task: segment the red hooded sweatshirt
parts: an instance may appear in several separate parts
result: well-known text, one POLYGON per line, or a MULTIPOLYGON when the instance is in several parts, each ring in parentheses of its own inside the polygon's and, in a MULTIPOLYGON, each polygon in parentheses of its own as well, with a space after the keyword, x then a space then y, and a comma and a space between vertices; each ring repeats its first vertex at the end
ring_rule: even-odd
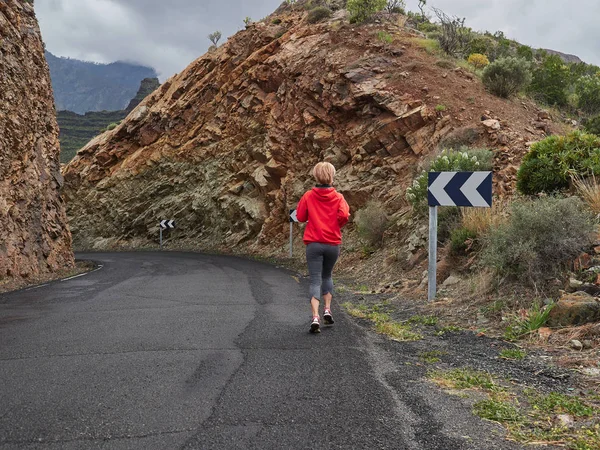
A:
POLYGON ((297 219, 301 222, 308 222, 304 234, 304 243, 308 244, 312 242, 334 245, 340 245, 342 241, 341 236, 341 228, 348 222, 349 216, 349 207, 342 194, 338 193, 333 187, 316 187, 304 194, 297 206, 297 219))

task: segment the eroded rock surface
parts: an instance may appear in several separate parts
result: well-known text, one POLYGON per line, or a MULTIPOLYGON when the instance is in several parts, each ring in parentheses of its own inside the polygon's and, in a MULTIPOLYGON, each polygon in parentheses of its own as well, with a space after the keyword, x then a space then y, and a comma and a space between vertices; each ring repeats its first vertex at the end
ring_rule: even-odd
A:
POLYGON ((60 171, 58 133, 48 67, 44 58, 43 46, 32 3, 16 0, 1 0, 0 5, 0 222, 2 230, 0 234, 0 279, 7 277, 30 277, 70 267, 73 263, 73 254, 71 248, 71 235, 68 228, 64 205, 59 193, 64 181, 60 171))

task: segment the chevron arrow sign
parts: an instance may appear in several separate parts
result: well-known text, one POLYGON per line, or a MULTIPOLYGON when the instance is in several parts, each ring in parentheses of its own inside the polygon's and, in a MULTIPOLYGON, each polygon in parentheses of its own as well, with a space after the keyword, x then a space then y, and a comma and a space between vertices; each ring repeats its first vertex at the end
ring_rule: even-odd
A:
POLYGON ((290 223, 298 222, 297 215, 297 211, 296 209, 292 209, 291 211, 290 209, 289 219, 290 223))
POLYGON ((163 230, 166 229, 173 229, 175 228, 175 224, 174 220, 163 220, 160 222, 160 226, 163 230))
POLYGON ((428 177, 428 196, 429 206, 451 206, 474 207, 492 207, 492 172, 429 172, 428 177))

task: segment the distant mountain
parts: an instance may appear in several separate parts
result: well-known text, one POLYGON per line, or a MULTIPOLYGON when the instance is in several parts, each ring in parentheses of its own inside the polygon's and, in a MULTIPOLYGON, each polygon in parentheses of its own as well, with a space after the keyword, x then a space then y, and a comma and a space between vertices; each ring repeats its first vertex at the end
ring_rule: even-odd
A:
POLYGON ((141 81, 139 89, 136 95, 125 109, 114 111, 86 112, 84 116, 71 111, 58 111, 57 115, 60 132, 60 138, 61 152, 60 159, 61 163, 67 163, 74 157, 78 150, 86 145, 92 138, 105 131, 112 124, 116 124, 123 120, 134 108, 150 94, 160 86, 158 78, 149 78, 141 81))
POLYGON ((99 64, 67 58, 57 57, 46 51, 46 58, 49 65, 57 111, 66 110, 82 114, 91 111, 113 111, 124 110, 130 101, 136 94, 142 80, 148 78, 156 78, 158 73, 152 68, 121 62, 116 62, 109 64, 99 64))
POLYGON ((558 56, 562 59, 564 63, 575 63, 575 64, 584 62, 576 55, 567 54, 553 50, 547 49, 542 49, 545 51, 550 55, 554 55, 558 56))

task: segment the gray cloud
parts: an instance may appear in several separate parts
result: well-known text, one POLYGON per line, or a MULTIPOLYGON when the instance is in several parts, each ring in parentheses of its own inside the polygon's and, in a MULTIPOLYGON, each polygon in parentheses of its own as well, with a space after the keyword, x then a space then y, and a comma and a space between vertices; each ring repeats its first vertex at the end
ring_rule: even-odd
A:
POLYGON ((243 20, 246 16, 259 19, 269 14, 279 6, 282 0, 172 0, 168 1, 160 0, 36 0, 35 6, 43 37, 49 50, 57 55, 101 62, 120 60, 144 64, 156 68, 162 80, 182 70, 190 63, 205 52, 210 44, 207 35, 216 30, 222 31, 224 39, 243 28, 243 20))
MULTIPOLYGON (((121 60, 144 64, 156 68, 162 80, 182 70, 191 62, 205 52, 210 44, 206 35, 216 30, 222 31, 224 38, 243 28, 243 20, 246 15, 259 20, 279 7, 280 0, 36 0, 35 5, 43 36, 50 51, 58 55, 101 62, 121 60)), ((467 24, 477 30, 504 31, 507 36, 534 47, 543 47, 574 54, 591 63, 600 64, 600 52, 596 43, 600 40, 600 29, 596 23, 600 13, 600 2, 596 0, 580 0, 572 9, 561 0, 428 0, 429 5, 441 8, 448 13, 467 18, 467 24)), ((417 0, 407 0, 409 9, 417 11, 417 0)))

